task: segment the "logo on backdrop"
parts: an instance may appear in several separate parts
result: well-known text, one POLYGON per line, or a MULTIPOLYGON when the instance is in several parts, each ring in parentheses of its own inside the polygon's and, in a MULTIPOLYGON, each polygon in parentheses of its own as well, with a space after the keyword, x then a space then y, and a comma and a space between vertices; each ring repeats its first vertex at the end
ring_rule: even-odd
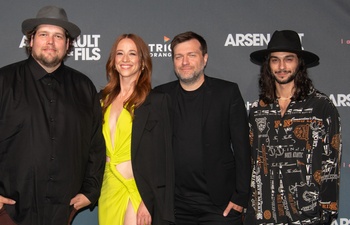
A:
POLYGON ((345 160, 342 160, 341 164, 341 168, 348 169, 350 169, 350 162, 346 162, 345 160))
POLYGON ((350 107, 350 94, 330 94, 329 98, 332 100, 333 104, 337 107, 350 107))
POLYGON ((149 44, 148 44, 150 51, 150 53, 151 57, 156 58, 167 58, 171 57, 171 53, 170 38, 166 36, 163 36, 163 43, 149 44))
MULTIPOLYGON (((73 44, 74 48, 72 52, 67 55, 71 57, 75 60, 78 61, 96 61, 100 60, 101 57, 99 45, 100 34, 86 34, 84 35, 80 35, 73 44)), ((19 48, 25 48, 26 46, 25 42, 27 37, 23 36, 21 42, 19 46, 19 48)))
POLYGON ((340 44, 345 45, 350 45, 350 39, 345 39, 341 38, 340 40, 340 44))
MULTIPOLYGON (((266 34, 262 33, 245 33, 247 34, 241 33, 238 33, 234 34, 228 34, 224 46, 229 46, 236 47, 243 46, 241 47, 262 46, 267 46, 267 45, 270 40, 272 35, 269 33, 266 34)), ((304 33, 298 33, 302 43, 302 38, 304 37, 304 33)))
POLYGON ((72 52, 68 55, 74 57, 74 60, 89 61, 96 61, 100 59, 101 57, 99 45, 100 34, 89 34, 85 35, 80 35, 74 43, 74 48, 72 52))
POLYGON ((350 219, 348 218, 339 218, 339 223, 336 221, 332 222, 332 224, 330 225, 350 225, 350 219))
MULTIPOLYGON (((336 107, 350 107, 350 94, 330 94, 329 97, 330 99, 336 107)), ((247 101, 245 106, 247 107, 245 108, 249 111, 252 104, 252 102, 247 101)), ((342 166, 350 168, 350 162, 347 166, 342 166)))

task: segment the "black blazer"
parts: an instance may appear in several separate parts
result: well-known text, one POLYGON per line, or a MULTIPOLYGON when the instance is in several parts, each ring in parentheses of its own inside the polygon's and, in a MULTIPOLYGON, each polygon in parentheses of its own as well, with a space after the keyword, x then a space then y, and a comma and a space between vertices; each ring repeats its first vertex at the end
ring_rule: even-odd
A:
POLYGON ((168 95, 151 91, 143 104, 134 111, 134 119, 132 127, 131 158, 136 185, 144 202, 152 217, 152 225, 169 224, 174 221, 174 172, 173 155, 171 142, 172 138, 172 128, 170 120, 170 99, 168 95))
MULTIPOLYGON (((204 161, 204 167, 209 194, 214 204, 220 205, 224 205, 231 201, 243 207, 247 207, 251 173, 249 133, 246 108, 239 89, 238 85, 235 83, 205 76, 203 115, 202 133, 204 161)), ((175 107, 177 96, 181 87, 178 81, 174 81, 157 87, 155 89, 169 94, 173 100, 172 105, 175 107)))

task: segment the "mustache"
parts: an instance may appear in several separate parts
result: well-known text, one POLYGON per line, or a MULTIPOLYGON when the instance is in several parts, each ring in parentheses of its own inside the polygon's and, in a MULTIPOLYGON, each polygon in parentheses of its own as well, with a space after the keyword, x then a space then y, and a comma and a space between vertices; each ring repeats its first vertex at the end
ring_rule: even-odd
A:
POLYGON ((293 73, 289 70, 279 70, 274 72, 275 74, 286 73, 293 73))

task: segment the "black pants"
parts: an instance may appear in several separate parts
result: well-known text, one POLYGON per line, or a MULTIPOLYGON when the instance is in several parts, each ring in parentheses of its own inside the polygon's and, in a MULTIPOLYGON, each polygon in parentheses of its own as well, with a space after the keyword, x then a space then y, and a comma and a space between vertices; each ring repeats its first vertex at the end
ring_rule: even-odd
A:
MULTIPOLYGON (((17 225, 10 217, 8 213, 6 212, 5 207, 2 207, 0 210, 0 225, 17 225)), ((69 218, 69 222, 68 224, 70 225, 73 219, 77 212, 77 210, 73 208, 73 209, 70 214, 69 218)))
POLYGON ((242 214, 232 209, 229 214, 224 218, 223 213, 227 205, 219 206, 214 206, 216 205, 205 203, 207 204, 190 204, 186 202, 175 201, 175 215, 176 225, 242 225, 242 214))

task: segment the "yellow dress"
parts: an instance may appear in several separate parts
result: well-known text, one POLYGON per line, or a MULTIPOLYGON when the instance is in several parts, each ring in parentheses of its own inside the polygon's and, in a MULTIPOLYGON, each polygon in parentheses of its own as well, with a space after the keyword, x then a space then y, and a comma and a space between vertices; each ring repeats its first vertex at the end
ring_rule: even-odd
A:
POLYGON ((131 143, 132 121, 130 113, 124 108, 120 114, 117 122, 114 140, 115 145, 113 149, 110 133, 109 120, 111 105, 106 110, 104 117, 103 133, 106 143, 106 148, 107 150, 106 155, 110 158, 110 162, 106 162, 105 170, 101 192, 98 204, 98 215, 99 225, 122 225, 124 222, 124 217, 129 200, 131 203, 136 213, 141 202, 141 198, 136 185, 134 178, 126 179, 117 171, 116 166, 120 163, 131 160, 131 143))

